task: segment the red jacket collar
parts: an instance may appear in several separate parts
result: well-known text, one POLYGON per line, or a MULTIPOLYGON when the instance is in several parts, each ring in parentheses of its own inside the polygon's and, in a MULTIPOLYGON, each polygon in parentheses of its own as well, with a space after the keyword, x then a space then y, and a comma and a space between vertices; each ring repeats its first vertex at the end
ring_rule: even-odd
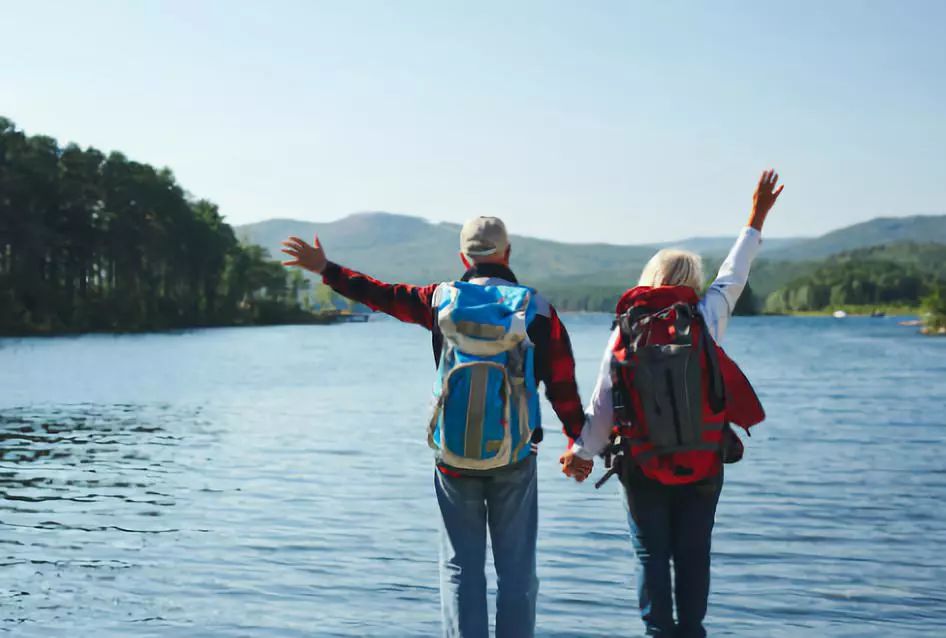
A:
POLYGON ((696 304, 699 300, 697 293, 693 288, 686 286, 662 286, 658 287, 638 286, 627 291, 623 294, 618 303, 616 309, 617 314, 622 314, 632 307, 641 306, 657 308, 664 308, 679 303, 696 304))

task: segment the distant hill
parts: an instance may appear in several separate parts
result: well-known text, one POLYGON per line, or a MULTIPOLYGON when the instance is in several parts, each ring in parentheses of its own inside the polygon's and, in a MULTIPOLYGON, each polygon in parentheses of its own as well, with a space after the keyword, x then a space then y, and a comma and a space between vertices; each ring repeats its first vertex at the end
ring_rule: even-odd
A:
MULTIPOLYGON (((463 270, 459 260, 459 226, 455 224, 433 223, 414 217, 380 212, 355 214, 333 222, 319 223, 277 219, 237 227, 238 237, 267 248, 273 256, 279 256, 282 241, 289 235, 297 235, 309 242, 317 232, 331 258, 336 257, 347 266, 362 270, 379 278, 396 279, 412 283, 427 283, 456 277, 463 270)), ((570 244, 512 235, 515 269, 519 277, 530 282, 553 279, 558 277, 609 271, 622 280, 639 273, 640 269, 655 250, 650 246, 622 246, 607 244, 570 244)))
POLYGON ((843 252, 873 246, 898 242, 928 242, 946 244, 946 215, 918 215, 909 217, 887 218, 877 218, 830 232, 820 237, 772 248, 765 253, 766 259, 779 260, 804 260, 821 259, 843 252))
POLYGON ((919 271, 926 274, 940 274, 946 277, 946 242, 927 241, 923 242, 911 241, 895 241, 882 244, 840 253, 830 257, 825 263, 842 263, 862 261, 894 262, 906 265, 916 266, 919 271))
MULTIPOLYGON (((280 257, 280 244, 288 235, 298 235, 309 242, 317 232, 331 257, 381 279, 423 284, 457 277, 462 269, 458 259, 458 224, 434 223, 415 217, 381 212, 355 214, 332 222, 322 223, 277 219, 237 227, 238 237, 267 248, 274 257, 280 257)), ((635 282, 643 266, 659 247, 672 246, 693 250, 705 256, 707 275, 713 273, 732 244, 734 237, 693 238, 651 245, 572 244, 519 236, 512 236, 514 269, 522 281, 538 287, 564 309, 608 309, 621 291, 635 282)), ((762 256, 753 269, 752 284, 755 294, 762 298, 817 269, 825 257, 845 251, 906 241, 946 243, 946 215, 876 219, 832 232, 817 238, 767 238, 762 256)), ((903 249, 898 248, 897 255, 903 257, 903 249)))

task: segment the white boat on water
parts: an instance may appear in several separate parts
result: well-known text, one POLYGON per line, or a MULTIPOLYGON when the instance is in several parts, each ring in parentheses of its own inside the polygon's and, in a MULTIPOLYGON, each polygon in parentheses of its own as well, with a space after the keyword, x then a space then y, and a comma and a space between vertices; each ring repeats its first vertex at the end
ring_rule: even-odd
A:
POLYGON ((842 319, 847 317, 848 316, 846 312, 842 310, 838 310, 833 313, 833 317, 837 319, 842 319))

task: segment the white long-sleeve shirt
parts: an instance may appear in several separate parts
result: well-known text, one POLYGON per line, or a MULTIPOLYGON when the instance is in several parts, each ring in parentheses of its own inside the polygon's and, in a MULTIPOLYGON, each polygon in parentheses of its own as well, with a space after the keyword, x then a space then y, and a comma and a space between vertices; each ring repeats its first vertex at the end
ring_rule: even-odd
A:
MULTIPOLYGON (((751 265, 761 246, 761 232, 746 226, 741 232, 719 271, 717 276, 698 305, 698 310, 704 318, 710 335, 719 343, 722 339, 735 305, 747 282, 751 265)), ((579 438, 575 442, 572 449, 581 459, 590 460, 602 452, 608 444, 614 423, 613 418, 612 388, 610 371, 612 352, 620 333, 619 328, 614 328, 604 353, 595 387, 586 411, 586 423, 579 438)))

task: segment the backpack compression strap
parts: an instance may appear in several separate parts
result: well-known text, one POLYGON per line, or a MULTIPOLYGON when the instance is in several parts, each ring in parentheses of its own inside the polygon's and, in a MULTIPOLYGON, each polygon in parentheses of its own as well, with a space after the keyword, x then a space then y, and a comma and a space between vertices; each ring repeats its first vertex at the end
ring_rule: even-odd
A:
POLYGON ((664 320, 668 318, 671 312, 675 312, 673 345, 690 345, 690 326, 695 317, 700 315, 690 304, 680 302, 656 311, 643 307, 634 307, 617 317, 614 323, 620 328, 625 348, 636 350, 650 325, 655 320, 664 320))
MULTIPOLYGON (((444 379, 442 392, 438 399, 428 426, 427 438, 429 447, 437 452, 441 462, 456 468, 476 470, 488 470, 508 464, 511 450, 511 435, 507 426, 500 448, 493 457, 485 459, 468 458, 454 453, 448 448, 445 441, 441 438, 441 445, 437 445, 434 436, 450 391, 449 378, 459 370, 466 368, 476 368, 483 369, 494 368, 500 371, 503 376, 502 389, 506 398, 503 418, 506 423, 510 422, 510 399, 512 392, 510 380, 504 365, 498 363, 478 361, 458 365, 450 371, 444 379)), ((475 429, 476 423, 471 423, 474 429, 467 434, 469 438, 473 433, 482 431, 475 429)), ((473 436, 477 441, 480 436, 473 436)), ((483 415, 478 415, 481 420, 483 415)))
POLYGON ((715 340, 710 336, 704 317, 697 313, 701 328, 701 341, 706 357, 709 380, 709 396, 707 397, 710 407, 714 413, 720 413, 726 406, 726 393, 715 340))
POLYGON ((436 322, 445 338, 453 342, 460 351, 477 356, 488 357, 512 350, 527 337, 526 312, 531 300, 531 294, 525 294, 520 305, 512 315, 508 330, 504 326, 468 321, 454 322, 452 315, 454 308, 454 300, 447 304, 439 311, 436 322))

